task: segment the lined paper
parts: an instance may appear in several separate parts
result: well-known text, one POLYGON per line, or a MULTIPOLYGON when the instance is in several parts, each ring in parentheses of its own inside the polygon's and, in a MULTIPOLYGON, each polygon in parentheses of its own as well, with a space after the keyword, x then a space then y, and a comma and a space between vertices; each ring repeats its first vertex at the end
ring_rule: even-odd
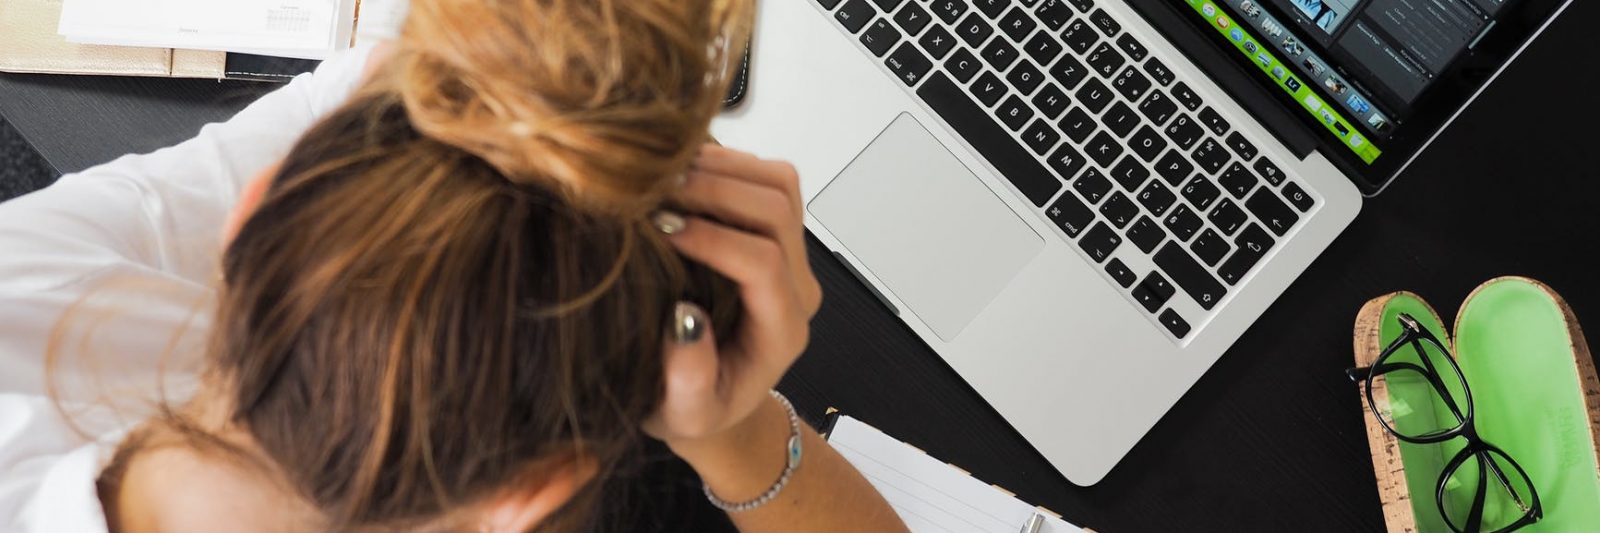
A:
MULTIPOLYGON (((962 471, 851 417, 839 416, 827 441, 862 473, 887 500, 914 533, 1017 533, 1037 509, 996 487, 982 482, 962 471)), ((1043 513, 1046 519, 1039 533, 1074 533, 1082 530, 1049 513, 1043 513)))

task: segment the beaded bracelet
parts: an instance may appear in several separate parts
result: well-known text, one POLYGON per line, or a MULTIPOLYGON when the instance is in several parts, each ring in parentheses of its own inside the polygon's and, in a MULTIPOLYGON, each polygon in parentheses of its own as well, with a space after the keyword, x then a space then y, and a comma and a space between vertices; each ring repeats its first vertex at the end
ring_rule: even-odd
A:
POLYGON ((769 394, 783 405, 789 420, 790 434, 786 449, 786 465, 776 482, 767 490, 759 496, 749 501, 738 503, 727 502, 715 496, 709 484, 703 484, 704 493, 712 505, 726 512, 735 513, 748 511, 759 507, 773 500, 785 486, 799 465, 802 457, 802 438, 800 430, 800 421, 795 409, 787 398, 774 389, 769 394))

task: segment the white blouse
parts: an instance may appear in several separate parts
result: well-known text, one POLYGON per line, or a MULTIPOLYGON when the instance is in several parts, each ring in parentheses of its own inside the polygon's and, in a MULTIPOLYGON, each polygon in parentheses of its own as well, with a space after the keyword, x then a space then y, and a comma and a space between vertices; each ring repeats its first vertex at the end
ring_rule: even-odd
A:
POLYGON ((138 421, 159 383, 180 400, 185 382, 192 382, 209 316, 208 302, 217 274, 224 221, 246 182, 285 155, 300 135, 323 115, 337 108, 360 82, 371 43, 335 56, 318 68, 257 101, 225 123, 208 125, 190 141, 148 154, 124 156, 112 162, 66 177, 45 189, 0 205, 0 532, 54 533, 107 531, 94 482, 123 434, 138 421), (47 351, 60 357, 52 375, 69 416, 58 410, 49 393, 45 362, 47 351), (113 410, 106 398, 118 398, 113 410))

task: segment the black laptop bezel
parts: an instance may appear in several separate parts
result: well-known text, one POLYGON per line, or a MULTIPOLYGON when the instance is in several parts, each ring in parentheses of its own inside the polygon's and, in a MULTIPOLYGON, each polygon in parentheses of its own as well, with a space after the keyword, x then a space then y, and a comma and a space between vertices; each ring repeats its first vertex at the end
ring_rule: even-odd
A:
MULTIPOLYGON (((1574 0, 1511 0, 1497 16, 1495 24, 1476 45, 1458 56, 1416 100, 1405 124, 1390 136, 1375 143, 1383 152, 1372 164, 1366 163, 1338 137, 1321 125, 1267 75, 1259 71, 1249 57, 1235 51, 1233 45, 1187 5, 1187 0, 1165 0, 1182 13, 1180 18, 1204 35, 1239 66, 1257 75, 1248 76, 1251 82, 1264 89, 1301 121, 1308 131, 1314 132, 1319 142, 1317 150, 1348 176, 1363 194, 1370 197, 1384 190, 1437 135, 1514 59, 1517 54, 1574 0)), ((1216 6, 1231 17, 1238 18, 1239 14, 1224 2, 1212 0, 1216 6)))

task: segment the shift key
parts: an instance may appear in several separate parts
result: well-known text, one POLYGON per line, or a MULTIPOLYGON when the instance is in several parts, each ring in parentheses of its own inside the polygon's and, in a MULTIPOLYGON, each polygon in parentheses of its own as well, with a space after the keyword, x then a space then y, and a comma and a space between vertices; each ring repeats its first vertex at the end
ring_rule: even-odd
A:
POLYGON ((1179 245, 1169 241, 1155 256, 1155 264, 1204 309, 1211 310, 1227 292, 1222 285, 1179 245))
POLYGON ((1063 187, 1062 183, 1002 127, 997 121, 981 108, 942 72, 934 72, 916 92, 922 99, 1028 199, 1037 207, 1041 207, 1063 187))

